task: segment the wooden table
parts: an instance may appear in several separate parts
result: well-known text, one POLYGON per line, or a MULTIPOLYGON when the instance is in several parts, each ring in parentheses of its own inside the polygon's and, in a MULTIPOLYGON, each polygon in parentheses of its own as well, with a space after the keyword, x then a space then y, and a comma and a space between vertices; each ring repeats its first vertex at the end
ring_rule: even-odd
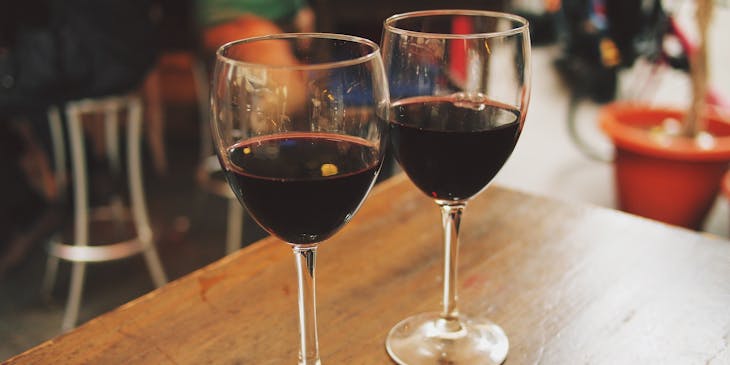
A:
MULTIPOLYGON (((610 210, 547 199, 494 186, 470 203, 463 220, 459 280, 462 312, 488 316, 503 327, 512 343, 506 364, 730 364, 730 242, 610 210)), ((287 246, 273 239, 266 239, 240 251, 9 360, 11 364, 294 364, 297 354, 295 263, 287 246)), ((400 175, 378 186, 353 221, 341 232, 321 247, 318 264, 318 294, 321 355, 324 364, 390 364, 383 343, 390 326, 408 315, 440 308, 441 280, 441 232, 438 208, 400 175)))

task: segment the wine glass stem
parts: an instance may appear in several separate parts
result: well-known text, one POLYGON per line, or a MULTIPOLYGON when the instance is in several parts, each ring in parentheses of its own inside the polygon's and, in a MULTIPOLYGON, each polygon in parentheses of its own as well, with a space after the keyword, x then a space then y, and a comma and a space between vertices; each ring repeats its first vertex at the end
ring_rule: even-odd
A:
POLYGON ((298 281, 298 299, 299 321, 300 348, 299 355, 299 365, 320 365, 317 331, 316 313, 315 278, 316 246, 306 246, 304 247, 294 246, 293 251, 295 257, 298 281))
POLYGON ((458 299, 457 292, 457 271, 459 240, 459 228, 462 214, 466 206, 465 202, 455 204, 441 204, 442 220, 444 232, 444 263, 443 306, 441 315, 443 327, 445 331, 454 332, 460 330, 461 326, 458 320, 458 314, 457 303, 458 299))

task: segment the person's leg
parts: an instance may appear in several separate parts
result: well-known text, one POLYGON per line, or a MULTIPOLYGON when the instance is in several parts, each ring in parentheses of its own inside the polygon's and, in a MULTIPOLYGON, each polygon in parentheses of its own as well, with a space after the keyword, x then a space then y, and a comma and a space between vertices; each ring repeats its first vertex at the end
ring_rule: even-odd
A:
MULTIPOLYGON (((28 147, 24 140, 23 132, 19 131, 9 119, 0 120, 0 164, 3 168, 3 172, 0 176, 0 278, 6 272, 22 261, 28 251, 43 235, 37 234, 45 231, 44 215, 47 205, 47 201, 39 191, 31 185, 27 172, 33 158, 28 156, 28 147)), ((29 130, 29 125, 23 125, 20 130, 29 130)), ((29 154, 39 154, 37 150, 29 154)))

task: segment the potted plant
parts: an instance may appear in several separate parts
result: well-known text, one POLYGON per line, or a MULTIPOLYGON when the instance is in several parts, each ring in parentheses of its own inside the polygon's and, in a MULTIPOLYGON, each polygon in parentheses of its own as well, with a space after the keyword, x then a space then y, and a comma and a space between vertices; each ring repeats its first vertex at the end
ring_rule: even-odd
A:
POLYGON ((697 20, 699 32, 699 45, 690 55, 690 72, 692 88, 692 101, 688 110, 653 107, 638 103, 616 102, 602 107, 599 114, 600 126, 615 145, 614 168, 619 208, 628 212, 676 225, 699 230, 719 191, 722 179, 730 161, 730 118, 707 106, 707 31, 712 12, 712 0, 697 0, 697 20))

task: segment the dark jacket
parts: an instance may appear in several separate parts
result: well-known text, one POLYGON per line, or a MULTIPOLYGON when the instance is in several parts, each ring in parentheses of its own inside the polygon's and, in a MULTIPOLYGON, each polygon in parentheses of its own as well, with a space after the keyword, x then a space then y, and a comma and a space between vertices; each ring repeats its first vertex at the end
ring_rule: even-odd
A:
POLYGON ((51 103, 129 91, 139 86, 155 58, 155 31, 148 0, 0 0, 0 91, 0 117, 14 114, 28 108, 39 109, 51 103))

